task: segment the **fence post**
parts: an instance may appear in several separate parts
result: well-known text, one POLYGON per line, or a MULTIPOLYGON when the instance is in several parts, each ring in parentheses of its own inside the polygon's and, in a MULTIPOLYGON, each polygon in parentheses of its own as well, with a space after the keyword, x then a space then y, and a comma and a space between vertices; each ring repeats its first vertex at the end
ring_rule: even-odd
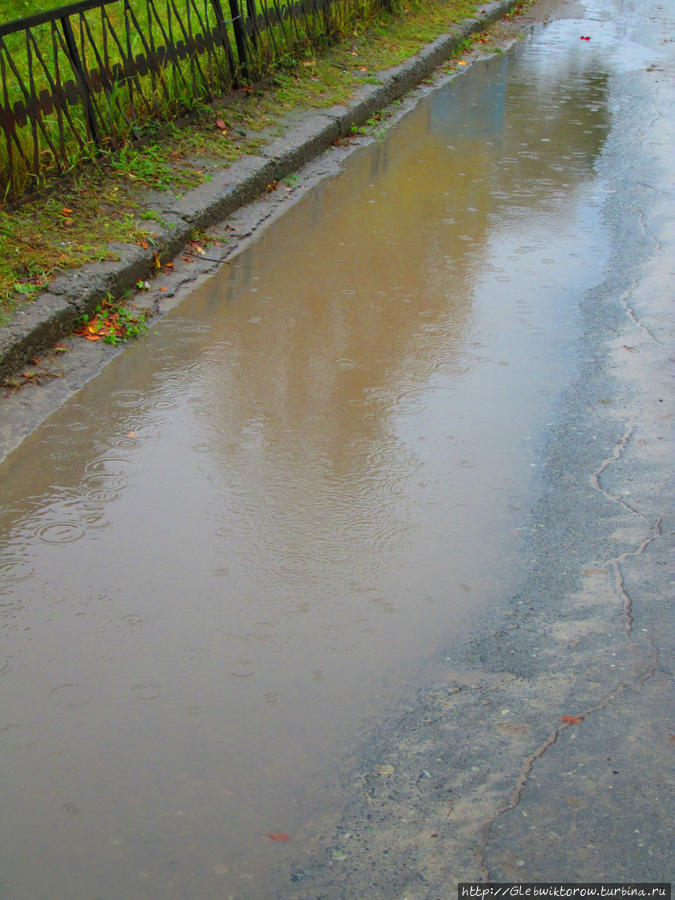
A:
POLYGON ((246 0, 247 14, 251 22, 251 40, 255 48, 257 45, 256 22, 256 4, 255 0, 246 0))
POLYGON ((242 16, 239 4, 239 0, 229 0, 229 2, 235 36, 236 45, 240 63, 242 76, 245 81, 248 77, 248 70, 246 48, 246 35, 242 16))
POLYGON ((76 78, 79 84, 89 130, 96 147, 100 149, 101 144, 96 116, 83 65, 78 52, 76 43, 68 15, 60 18, 64 35, 69 59, 76 78))
POLYGON ((221 0, 211 0, 215 13, 217 24, 222 33, 222 43, 226 53, 232 76, 232 87, 238 87, 238 81, 236 72, 236 68, 230 46, 226 31, 227 26, 224 17, 221 4, 221 0))

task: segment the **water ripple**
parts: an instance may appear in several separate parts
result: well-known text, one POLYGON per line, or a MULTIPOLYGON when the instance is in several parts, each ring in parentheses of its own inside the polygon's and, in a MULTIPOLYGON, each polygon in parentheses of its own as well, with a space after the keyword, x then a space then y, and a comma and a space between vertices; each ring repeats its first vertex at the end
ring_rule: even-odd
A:
POLYGON ((85 531, 84 527, 78 522, 66 521, 64 522, 52 522, 41 526, 36 533, 36 537, 45 543, 56 544, 70 543, 79 539, 84 535, 85 531))

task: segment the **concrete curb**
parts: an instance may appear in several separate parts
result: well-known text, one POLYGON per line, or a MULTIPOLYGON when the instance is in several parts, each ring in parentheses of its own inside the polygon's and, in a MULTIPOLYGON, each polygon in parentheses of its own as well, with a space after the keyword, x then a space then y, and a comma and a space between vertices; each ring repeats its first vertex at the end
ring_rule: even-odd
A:
POLYGON ((186 244, 195 230, 208 228, 255 199, 274 181, 279 181, 325 151, 339 138, 348 135, 352 127, 363 124, 376 112, 382 110, 430 75, 437 67, 449 59, 463 41, 505 15, 517 4, 518 0, 493 0, 482 5, 478 17, 464 20, 455 31, 442 35, 413 57, 378 76, 377 83, 363 85, 349 106, 338 106, 308 116, 297 122, 281 137, 272 141, 255 156, 247 156, 179 198, 153 196, 147 206, 159 212, 165 224, 157 230, 155 246, 147 250, 135 245, 109 245, 119 258, 110 262, 89 264, 56 277, 47 291, 14 314, 9 324, 0 330, 0 380, 13 374, 28 361, 71 333, 78 316, 91 312, 103 298, 120 299, 151 271, 155 252, 164 260, 174 258, 186 244))

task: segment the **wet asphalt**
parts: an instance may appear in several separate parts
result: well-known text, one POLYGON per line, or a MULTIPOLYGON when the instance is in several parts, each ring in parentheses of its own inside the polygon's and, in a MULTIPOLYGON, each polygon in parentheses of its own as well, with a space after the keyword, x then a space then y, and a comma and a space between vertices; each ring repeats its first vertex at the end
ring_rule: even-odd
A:
MULTIPOLYGON (((349 799, 340 826, 307 853, 297 854, 281 895, 296 898, 454 898, 458 882, 669 882, 672 877, 673 767, 672 676, 673 627, 672 340, 673 258, 673 103, 675 22, 670 11, 651 4, 607 4, 602 9, 644 54, 640 63, 612 73, 613 128, 598 165, 598 177, 608 187, 601 214, 612 244, 611 264, 603 281, 579 299, 582 338, 577 349, 577 373, 541 448, 542 491, 522 535, 520 589, 504 597, 462 646, 450 646, 429 671, 427 683, 408 707, 365 739, 356 768, 343 781, 349 799)), ((581 26, 592 37, 603 4, 588 4, 581 26)))

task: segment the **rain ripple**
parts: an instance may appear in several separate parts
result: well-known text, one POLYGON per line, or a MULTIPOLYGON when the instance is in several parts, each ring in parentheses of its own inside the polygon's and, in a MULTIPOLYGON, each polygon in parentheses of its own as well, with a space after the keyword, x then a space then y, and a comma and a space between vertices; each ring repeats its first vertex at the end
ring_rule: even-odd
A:
POLYGON ((83 536, 85 532, 84 528, 79 522, 66 521, 64 522, 53 522, 43 525, 37 529, 36 536, 38 539, 46 543, 57 544, 69 543, 77 540, 83 536))
POLYGON ((14 584, 26 581, 32 577, 35 573, 35 569, 29 560, 16 556, 0 558, 0 584, 14 584))

